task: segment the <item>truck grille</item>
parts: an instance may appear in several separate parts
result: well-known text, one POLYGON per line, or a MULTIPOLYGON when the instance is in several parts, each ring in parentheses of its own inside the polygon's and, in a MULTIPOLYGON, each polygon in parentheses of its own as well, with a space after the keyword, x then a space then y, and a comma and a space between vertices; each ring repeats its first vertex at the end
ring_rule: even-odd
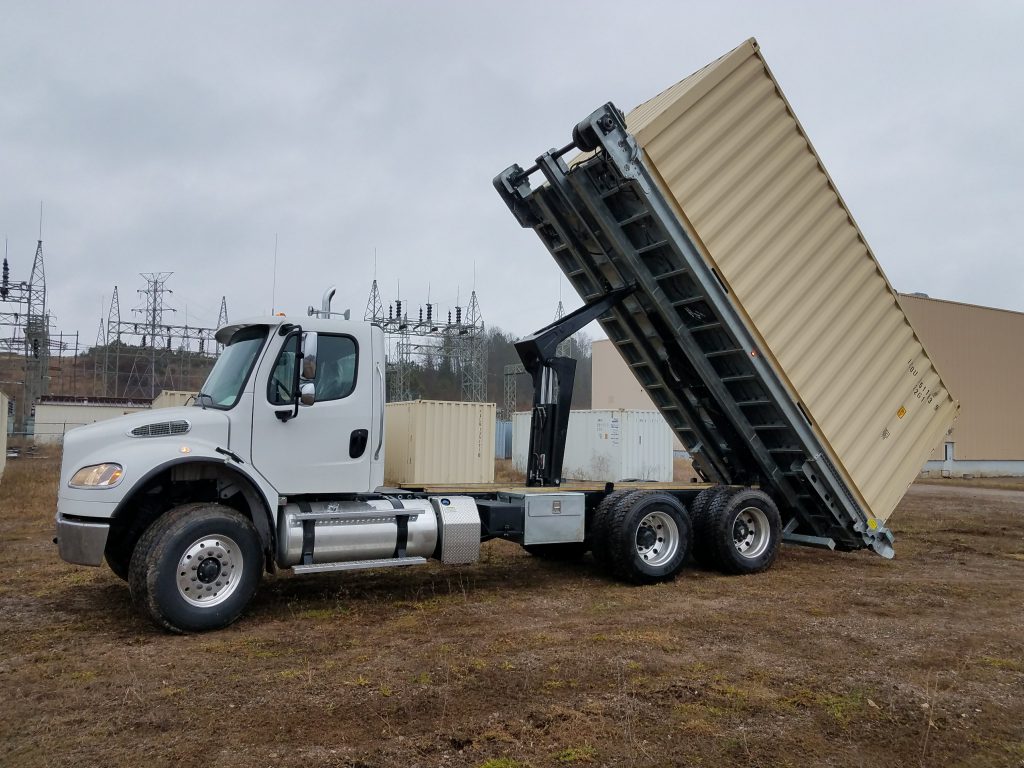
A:
POLYGON ((131 435, 135 437, 160 437, 184 434, 190 431, 190 425, 188 421, 182 420, 174 420, 176 421, 159 422, 136 427, 131 431, 131 435))

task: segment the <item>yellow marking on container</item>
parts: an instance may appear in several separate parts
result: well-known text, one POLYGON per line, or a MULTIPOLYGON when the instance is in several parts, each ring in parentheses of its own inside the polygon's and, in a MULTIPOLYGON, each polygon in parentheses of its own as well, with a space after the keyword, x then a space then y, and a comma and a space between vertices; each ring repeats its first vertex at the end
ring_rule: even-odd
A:
POLYGON ((902 419, 906 414, 907 413, 906 408, 901 406, 897 412, 897 415, 898 419, 902 419))

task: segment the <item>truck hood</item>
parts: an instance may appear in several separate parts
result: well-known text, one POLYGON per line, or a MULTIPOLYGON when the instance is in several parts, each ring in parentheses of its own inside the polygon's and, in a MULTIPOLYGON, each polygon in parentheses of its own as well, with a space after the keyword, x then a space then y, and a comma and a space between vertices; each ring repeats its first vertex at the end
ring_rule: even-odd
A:
POLYGON ((175 407, 135 413, 75 428, 67 432, 64 441, 60 487, 65 488, 69 479, 80 467, 107 462, 116 462, 124 467, 125 481, 130 481, 138 469, 132 467, 132 454, 138 454, 143 446, 154 447, 161 443, 176 452, 180 446, 201 444, 229 448, 230 420, 224 411, 194 407, 175 407))

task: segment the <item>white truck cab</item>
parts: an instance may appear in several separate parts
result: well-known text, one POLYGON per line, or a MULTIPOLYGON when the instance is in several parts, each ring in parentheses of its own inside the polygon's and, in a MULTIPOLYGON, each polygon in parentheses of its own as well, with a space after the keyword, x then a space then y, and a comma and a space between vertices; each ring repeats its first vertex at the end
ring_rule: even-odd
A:
POLYGON ((114 572, 129 581, 134 596, 164 627, 182 631, 215 628, 234 620, 251 597, 264 570, 285 567, 312 570, 415 564, 438 551, 439 521, 450 520, 447 560, 475 559, 480 540, 479 518, 472 500, 445 497, 434 500, 384 493, 384 337, 381 328, 329 312, 331 289, 322 308, 299 322, 284 316, 256 317, 219 329, 216 339, 226 345, 192 406, 140 413, 71 430, 65 437, 57 510, 57 544, 64 561, 99 566, 105 558, 114 572))

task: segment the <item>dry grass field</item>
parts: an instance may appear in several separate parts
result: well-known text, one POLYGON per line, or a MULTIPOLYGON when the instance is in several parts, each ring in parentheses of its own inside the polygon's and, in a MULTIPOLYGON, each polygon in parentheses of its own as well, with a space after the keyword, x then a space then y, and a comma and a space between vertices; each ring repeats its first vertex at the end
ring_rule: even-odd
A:
POLYGON ((53 459, 12 460, 0 486, 0 766, 437 766, 504 768, 555 766, 1024 766, 1024 492, 952 484, 915 486, 895 514, 897 559, 786 548, 772 572, 737 579, 689 569, 674 583, 636 589, 608 581, 588 560, 565 567, 534 560, 515 546, 493 541, 475 566, 266 579, 248 615, 227 630, 197 637, 162 634, 133 611, 126 586, 107 569, 79 568, 60 562, 51 543, 57 466, 53 459))

